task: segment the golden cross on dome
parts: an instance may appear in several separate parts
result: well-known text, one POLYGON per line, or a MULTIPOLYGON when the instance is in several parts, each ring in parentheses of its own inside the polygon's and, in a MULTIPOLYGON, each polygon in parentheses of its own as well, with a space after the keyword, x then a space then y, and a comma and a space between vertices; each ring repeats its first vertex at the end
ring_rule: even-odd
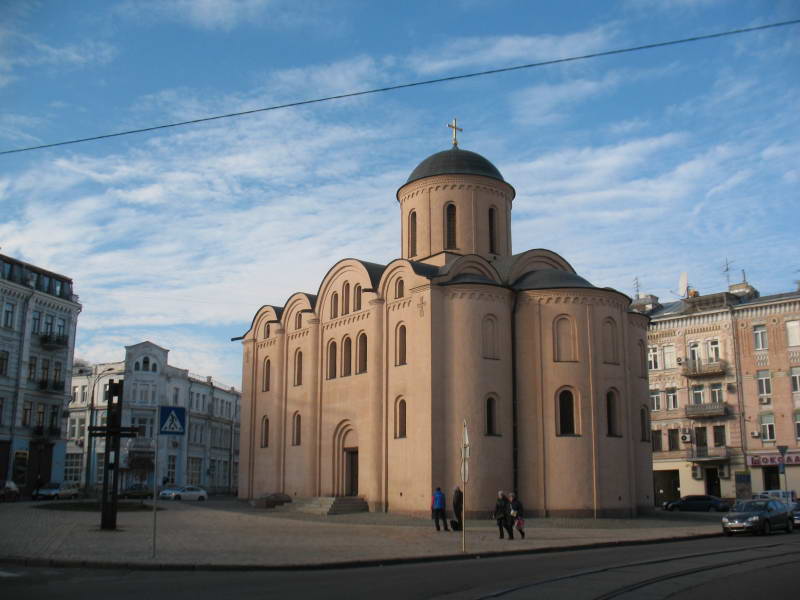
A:
POLYGON ((453 130, 452 137, 452 141, 453 147, 458 147, 457 133, 464 130, 461 128, 457 127, 457 119, 453 118, 452 122, 447 126, 453 130))

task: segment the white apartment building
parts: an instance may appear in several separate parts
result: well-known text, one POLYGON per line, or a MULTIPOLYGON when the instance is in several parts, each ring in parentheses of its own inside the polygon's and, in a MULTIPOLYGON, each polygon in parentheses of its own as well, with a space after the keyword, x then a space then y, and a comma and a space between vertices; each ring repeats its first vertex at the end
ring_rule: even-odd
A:
POLYGON ((143 435, 122 440, 121 455, 121 490, 135 483, 153 484, 153 458, 157 444, 158 477, 160 486, 163 478, 173 485, 198 485, 213 493, 235 493, 238 483, 240 392, 231 387, 219 384, 210 377, 199 376, 168 364, 168 350, 148 341, 126 347, 125 360, 74 368, 71 383, 72 396, 69 407, 64 479, 85 486, 92 487, 102 485, 105 443, 103 438, 88 439, 89 424, 106 425, 106 396, 109 380, 124 380, 122 426, 140 426, 143 435), (187 431, 185 436, 161 436, 156 440, 159 406, 179 406, 187 408, 187 431))
POLYGON ((40 482, 60 481, 63 473, 65 444, 62 435, 62 423, 68 392, 65 382, 72 366, 77 318, 82 308, 72 290, 72 280, 66 277, 4 255, 0 255, 0 479, 14 479, 25 496, 40 482))
POLYGON ((685 299, 661 305, 655 296, 642 295, 635 302, 636 308, 652 317, 648 332, 648 356, 655 495, 656 503, 691 494, 708 494, 729 498, 748 498, 754 493, 769 489, 793 489, 800 492, 800 291, 764 296, 746 282, 731 285, 727 291, 702 295, 693 289, 685 299), (780 447, 786 447, 785 455, 781 455, 780 447))

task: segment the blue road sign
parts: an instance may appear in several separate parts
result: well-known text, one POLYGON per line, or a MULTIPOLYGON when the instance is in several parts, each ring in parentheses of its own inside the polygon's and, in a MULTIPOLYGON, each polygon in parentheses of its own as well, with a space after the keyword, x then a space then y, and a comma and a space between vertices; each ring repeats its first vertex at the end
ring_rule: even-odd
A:
POLYGON ((185 435, 186 431, 186 411, 184 407, 166 406, 161 406, 159 413, 159 433, 166 435, 185 435))

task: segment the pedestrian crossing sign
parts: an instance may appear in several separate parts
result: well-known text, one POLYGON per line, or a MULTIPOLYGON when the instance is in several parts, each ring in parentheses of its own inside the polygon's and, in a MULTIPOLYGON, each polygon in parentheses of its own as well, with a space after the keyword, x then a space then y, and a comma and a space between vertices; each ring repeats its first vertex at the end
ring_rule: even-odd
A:
POLYGON ((184 407, 164 406, 160 406, 159 433, 166 435, 185 435, 186 431, 186 415, 184 407))

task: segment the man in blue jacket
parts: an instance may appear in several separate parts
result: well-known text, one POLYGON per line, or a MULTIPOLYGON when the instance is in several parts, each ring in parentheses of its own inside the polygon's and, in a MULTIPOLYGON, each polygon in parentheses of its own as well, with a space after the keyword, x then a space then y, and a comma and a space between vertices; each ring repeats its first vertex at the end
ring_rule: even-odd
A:
POLYGON ((434 520, 436 529, 437 531, 441 531, 439 523, 440 519, 441 519, 445 531, 450 531, 448 525, 446 515, 446 499, 444 494, 438 486, 432 496, 432 503, 431 507, 432 511, 432 516, 434 520))

